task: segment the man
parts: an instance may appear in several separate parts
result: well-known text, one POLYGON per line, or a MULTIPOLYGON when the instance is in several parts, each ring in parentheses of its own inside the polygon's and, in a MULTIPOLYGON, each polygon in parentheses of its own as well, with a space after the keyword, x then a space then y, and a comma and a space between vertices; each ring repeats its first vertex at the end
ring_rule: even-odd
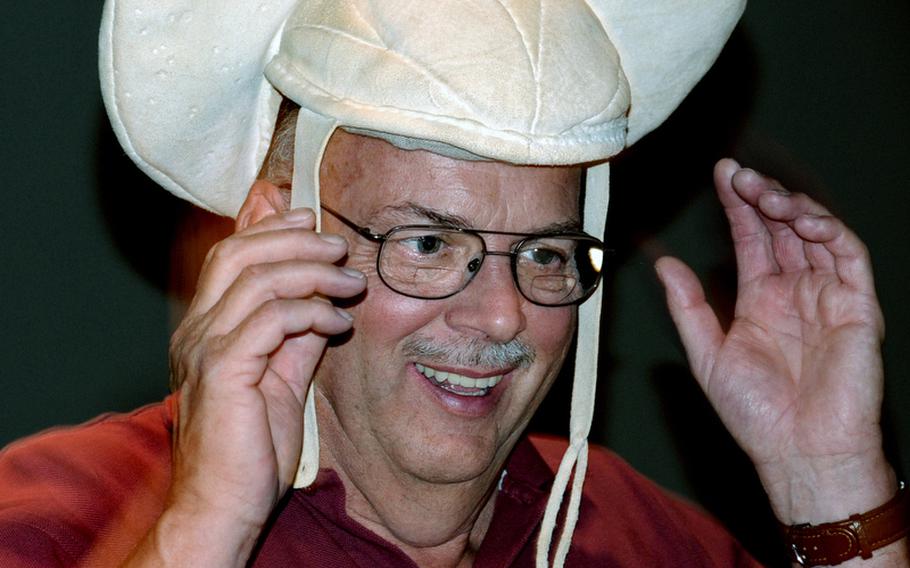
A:
MULTIPOLYGON (((126 550, 130 565, 280 565, 295 561, 320 565, 379 563, 444 566, 547 562, 581 565, 749 563, 710 521, 650 488, 600 449, 587 454, 585 401, 573 402, 572 440, 560 466, 564 443, 524 440, 523 430, 566 357, 576 323, 576 305, 595 292, 602 246, 578 230, 590 224, 602 168, 588 170, 583 216, 580 181, 583 162, 610 155, 617 123, 641 134, 629 102, 621 72, 602 96, 601 122, 584 131, 594 142, 566 134, 548 149, 546 137, 510 148, 507 139, 442 132, 441 121, 426 127, 411 115, 396 116, 403 124, 358 124, 349 113, 330 121, 285 71, 309 50, 332 62, 339 39, 321 43, 306 30, 329 31, 349 40, 364 21, 384 40, 392 13, 376 12, 346 20, 345 6, 304 7, 287 18, 282 49, 268 76, 286 95, 311 105, 282 118, 263 174, 237 212, 237 233, 212 250, 189 314, 174 337, 172 359, 180 409, 154 410, 148 432, 120 438, 153 443, 154 451, 138 452, 149 480, 111 499, 119 521, 82 538, 61 536, 59 525, 43 520, 39 531, 77 562, 108 562, 126 550), (537 474, 544 462, 558 473, 546 513, 537 474), (318 233, 316 212, 289 206, 314 188, 324 225, 318 233), (311 489, 285 496, 296 475, 311 489), (572 475, 569 504, 560 511, 560 498, 572 475), (322 473, 313 471, 314 439, 322 473), (293 152, 281 137, 295 131, 293 152), (313 404, 321 429, 304 411, 313 404), (581 494, 587 460, 590 478, 581 494)), ((782 523, 836 521, 891 501, 898 484, 882 456, 877 421, 882 379, 877 349, 882 327, 865 252, 855 236, 808 198, 786 194, 770 180, 726 160, 717 166, 715 181, 733 228, 741 270, 737 320, 724 334, 689 270, 676 260, 664 259, 657 266, 697 378, 738 441, 753 459, 782 523)), ((128 92, 111 77, 112 116, 126 147, 161 180, 165 172, 141 149, 128 92)), ((590 14, 575 3, 565 15, 591 34, 566 48, 565 62, 580 52, 609 67, 609 45, 590 14)), ((906 564, 904 542, 877 547, 869 566, 906 564)), ((637 101, 636 64, 623 61, 637 101)), ((7 523, 26 535, 36 519, 7 523)), ((188 24, 200 14, 174 12, 172 20, 188 24)), ((559 91, 551 78, 535 102, 559 91)), ((557 118, 578 107, 555 105, 557 118)))

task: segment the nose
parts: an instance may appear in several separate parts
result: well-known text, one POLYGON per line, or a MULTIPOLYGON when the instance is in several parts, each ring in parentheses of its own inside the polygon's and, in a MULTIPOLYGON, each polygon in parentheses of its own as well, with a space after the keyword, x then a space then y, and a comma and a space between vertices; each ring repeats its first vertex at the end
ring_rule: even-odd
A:
POLYGON ((448 300, 451 304, 446 313, 446 321, 449 326, 464 334, 503 344, 513 339, 525 329, 526 323, 524 308, 527 302, 517 289, 511 273, 509 257, 488 254, 484 260, 480 270, 466 288, 448 300))

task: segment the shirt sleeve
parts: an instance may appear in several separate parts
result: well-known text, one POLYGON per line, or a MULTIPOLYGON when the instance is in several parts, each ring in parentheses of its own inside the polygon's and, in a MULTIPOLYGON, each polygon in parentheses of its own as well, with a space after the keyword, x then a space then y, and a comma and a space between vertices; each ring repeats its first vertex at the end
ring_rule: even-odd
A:
POLYGON ((128 414, 109 414, 79 426, 54 429, 13 443, 0 452, 0 567, 28 567, 113 566, 124 560, 161 513, 170 479, 170 423, 164 405, 153 405, 128 414))

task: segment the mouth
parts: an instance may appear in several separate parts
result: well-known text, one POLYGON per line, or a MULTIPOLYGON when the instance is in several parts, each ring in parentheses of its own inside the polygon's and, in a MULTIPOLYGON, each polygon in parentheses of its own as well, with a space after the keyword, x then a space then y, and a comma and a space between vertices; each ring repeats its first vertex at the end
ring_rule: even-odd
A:
POLYGON ((503 378, 503 374, 477 378, 465 376, 457 373, 438 370, 421 364, 415 363, 416 370, 436 386, 451 393, 461 396, 479 397, 487 395, 503 378))

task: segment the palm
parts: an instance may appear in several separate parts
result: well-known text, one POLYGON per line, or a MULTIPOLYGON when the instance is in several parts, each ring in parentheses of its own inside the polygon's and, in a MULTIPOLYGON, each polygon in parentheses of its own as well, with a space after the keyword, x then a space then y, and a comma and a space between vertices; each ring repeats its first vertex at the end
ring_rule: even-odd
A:
POLYGON ((758 467, 798 460, 862 454, 879 441, 877 420, 882 396, 882 375, 879 349, 883 326, 864 247, 852 233, 817 204, 804 196, 775 193, 773 181, 754 175, 741 176, 733 183, 734 162, 721 162, 715 180, 731 226, 738 264, 738 294, 734 320, 725 333, 705 299, 699 282, 689 269, 676 259, 662 259, 658 268, 667 287, 669 304, 687 350, 693 372, 728 429, 758 467))
POLYGON ((829 455, 844 451, 861 451, 875 422, 880 402, 877 392, 852 379, 866 375, 880 382, 881 372, 878 362, 877 308, 853 289, 830 274, 818 274, 808 270, 770 275, 742 284, 734 321, 726 335, 704 380, 705 391, 724 421, 756 463, 766 463, 798 455, 829 455))

